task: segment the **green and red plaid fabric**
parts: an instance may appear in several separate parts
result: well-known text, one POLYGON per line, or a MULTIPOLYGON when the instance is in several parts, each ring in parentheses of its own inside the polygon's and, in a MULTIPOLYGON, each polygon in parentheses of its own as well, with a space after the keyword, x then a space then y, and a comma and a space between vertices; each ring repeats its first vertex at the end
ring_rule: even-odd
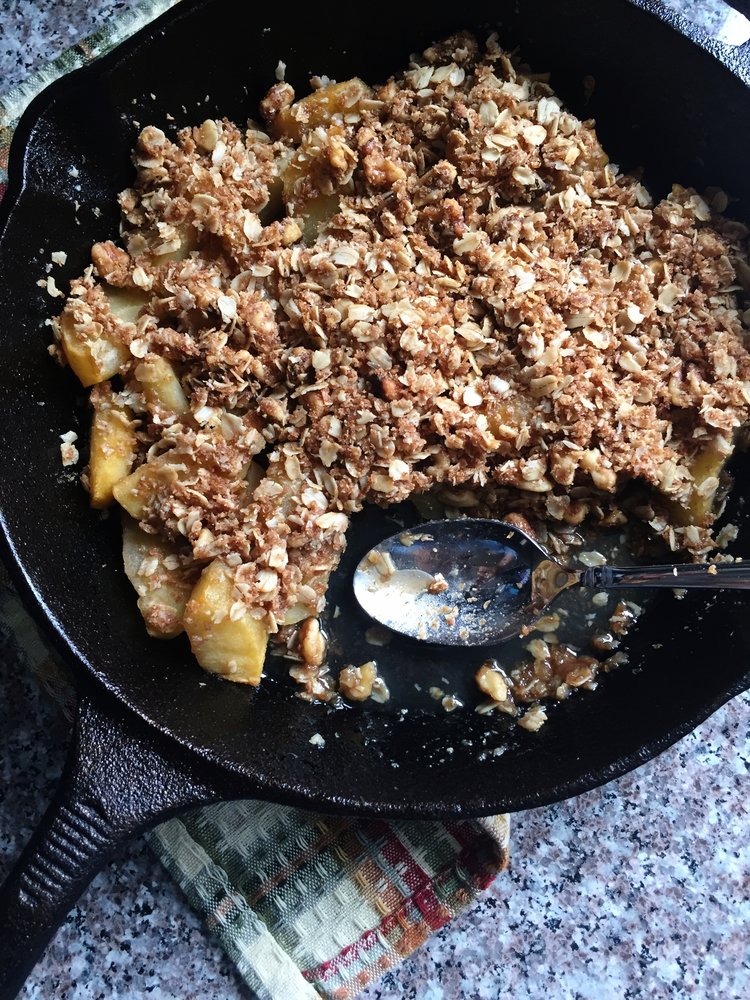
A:
POLYGON ((507 862, 507 817, 449 823, 403 822, 327 817, 248 800, 206 807, 161 825, 149 837, 154 850, 213 930, 247 982, 263 998, 329 997, 344 1000, 353 996, 410 953, 472 901, 507 862))
MULTIPOLYGON (((508 863, 508 817, 448 822, 393 822, 325 817, 285 807, 253 801, 235 801, 202 808, 160 825, 149 836, 151 846, 216 936, 260 1000, 301 1000, 308 997, 351 998, 405 957, 473 901, 508 863)), ((9 148, 14 128, 28 103, 51 81, 103 54, 171 6, 176 0, 153 0, 125 11, 116 25, 77 44, 0 101, 0 198, 5 189, 9 148)), ((0 622, 12 628, 28 665, 66 708, 72 704, 58 665, 5 576, 0 570, 0 622)))

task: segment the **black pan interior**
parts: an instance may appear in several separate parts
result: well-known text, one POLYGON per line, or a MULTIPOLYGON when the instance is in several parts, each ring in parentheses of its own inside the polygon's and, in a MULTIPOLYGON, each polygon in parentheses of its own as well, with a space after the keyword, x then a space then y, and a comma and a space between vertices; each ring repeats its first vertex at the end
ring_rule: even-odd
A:
MULTIPOLYGON (((332 710, 295 699, 282 664, 269 665, 269 676, 257 692, 212 679, 194 665, 184 639, 164 644, 147 639, 121 567, 118 524, 91 511, 73 473, 60 466, 59 434, 73 428, 86 440, 84 393, 48 358, 46 318, 60 306, 36 285, 52 250, 69 252, 59 285, 86 266, 90 243, 118 232, 114 195, 132 178, 128 155, 139 125, 153 122, 168 130, 218 114, 241 121, 254 114, 281 58, 301 93, 311 72, 379 81, 404 66, 408 55, 457 28, 497 26, 505 46, 517 45, 536 70, 553 70, 552 83, 577 114, 595 117, 609 154, 626 167, 645 165, 647 184, 658 195, 672 182, 722 186, 736 198, 732 213, 750 220, 750 185, 742 123, 750 111, 750 94, 738 76, 657 18, 624 0, 533 0, 455 5, 401 4, 395 15, 364 17, 356 6, 329 4, 319 17, 296 19, 282 5, 265 9, 254 30, 239 29, 237 4, 185 2, 116 53, 40 96, 23 122, 14 147, 9 203, 24 185, 4 228, 0 261, 0 401, 5 435, 0 500, 10 556, 63 647, 122 701, 179 741, 247 778, 247 793, 334 810, 423 817, 494 812, 543 804, 599 784, 656 754, 750 682, 747 601, 741 594, 657 598, 628 642, 631 665, 608 677, 600 689, 554 707, 543 730, 532 735, 467 710, 447 714, 413 685, 457 690, 478 664, 477 653, 423 649, 404 642, 375 650, 363 641, 367 623, 349 596, 348 572, 372 541, 395 529, 388 516, 374 511, 360 517, 332 596, 342 613, 330 624, 339 662, 360 662, 375 656, 395 695, 389 705, 332 710), (321 749, 308 742, 318 732, 326 742, 321 749), (590 97, 583 78, 596 80, 590 97)), ((748 462, 737 464, 735 495, 742 498, 748 485, 748 462)), ((748 79, 748 52, 727 60, 748 79)), ((748 528, 740 533, 737 552, 748 546, 748 528)), ((738 524, 748 520, 739 502, 738 524)))

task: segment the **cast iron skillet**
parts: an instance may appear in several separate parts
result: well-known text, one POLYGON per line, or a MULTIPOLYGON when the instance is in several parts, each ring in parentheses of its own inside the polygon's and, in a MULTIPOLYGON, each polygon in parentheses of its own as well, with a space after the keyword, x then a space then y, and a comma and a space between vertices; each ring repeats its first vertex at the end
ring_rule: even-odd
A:
MULTIPOLYGON (((327 4, 325 21, 289 19, 281 5, 265 9, 254 30, 232 30, 233 4, 185 1, 107 57, 53 85, 31 104, 14 139, 0 248, 0 406, 5 434, 0 499, 6 561, 27 601, 75 673, 81 697, 73 743, 58 797, 0 893, 0 996, 13 996, 63 916, 119 841, 186 806, 231 797, 257 797, 333 812, 411 818, 472 816, 539 806, 603 784, 664 750, 750 683, 750 622, 742 593, 655 599, 628 644, 631 666, 609 676, 598 692, 562 703, 539 734, 528 734, 469 712, 437 712, 413 685, 460 689, 477 664, 476 655, 394 643, 375 652, 395 695, 389 705, 333 711, 295 699, 279 663, 257 692, 212 679, 195 666, 184 640, 162 644, 147 638, 121 567, 118 525, 91 511, 73 473, 60 469, 59 433, 77 429, 85 452, 86 408, 73 378, 48 359, 46 319, 57 305, 35 284, 51 251, 65 249, 70 256, 58 283, 82 270, 90 243, 117 233, 114 194, 130 182, 129 152, 140 121, 174 127, 219 114, 241 121, 255 111, 281 57, 302 93, 309 72, 381 80, 404 65, 407 54, 460 27, 499 26, 504 44, 518 44, 533 67, 553 70, 553 84, 577 113, 598 118, 604 145, 624 166, 647 165, 647 182, 658 195, 674 180, 698 186, 719 185, 737 197, 732 213, 750 220, 750 190, 743 123, 750 113, 750 49, 728 50, 649 0, 531 0, 453 5, 401 4, 396 19, 361 22, 350 5, 327 4), (589 104, 582 80, 596 78, 589 104), (326 741, 322 749, 308 742, 318 732, 326 741)), ((331 598, 343 611, 331 624, 337 662, 362 662, 374 653, 362 637, 367 624, 350 597, 350 570, 370 544, 395 528, 388 516, 372 511, 360 517, 331 598)), ((744 462, 736 467, 735 496, 743 497, 750 471, 744 462)))

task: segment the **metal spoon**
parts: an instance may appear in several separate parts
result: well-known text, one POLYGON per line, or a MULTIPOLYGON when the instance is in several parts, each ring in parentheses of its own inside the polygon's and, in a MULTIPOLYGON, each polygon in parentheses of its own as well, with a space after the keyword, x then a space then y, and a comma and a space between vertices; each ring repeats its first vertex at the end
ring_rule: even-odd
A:
POLYGON ((667 588, 750 589, 750 562, 724 565, 690 564, 669 566, 601 567, 583 570, 571 569, 554 560, 542 546, 513 524, 487 519, 460 519, 428 522, 385 539, 367 553, 354 573, 354 593, 360 605, 373 619, 395 631, 414 638, 441 645, 474 646, 491 645, 515 637, 533 625, 560 593, 573 586, 601 589, 632 588, 667 588))

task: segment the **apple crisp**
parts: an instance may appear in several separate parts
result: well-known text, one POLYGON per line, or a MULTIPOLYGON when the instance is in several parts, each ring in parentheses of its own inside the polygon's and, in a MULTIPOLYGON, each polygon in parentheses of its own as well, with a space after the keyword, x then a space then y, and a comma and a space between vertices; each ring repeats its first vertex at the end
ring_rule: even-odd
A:
MULTIPOLYGON (((610 163, 593 126, 565 110, 544 76, 527 71, 490 36, 484 47, 462 32, 412 58, 406 71, 380 86, 315 78, 313 92, 299 101, 288 82, 276 82, 259 106, 266 126, 211 119, 170 136, 154 125, 142 129, 134 152, 135 182, 121 194, 122 240, 94 245, 91 265, 75 283, 55 325, 60 354, 91 389, 94 420, 87 484, 95 507, 117 500, 129 516, 126 564, 151 634, 169 636, 185 628, 200 665, 238 681, 258 684, 268 636, 301 622, 299 679, 308 697, 327 697, 332 690, 319 623, 329 577, 344 549, 349 518, 366 503, 390 504, 430 493, 461 514, 519 517, 547 527, 643 521, 674 550, 702 559, 711 549, 724 465, 750 412, 750 367, 741 295, 749 275, 745 227, 722 216, 727 198, 678 187, 657 204, 639 179, 610 163)), ((346 682, 358 699, 373 679, 359 668, 346 682)))

